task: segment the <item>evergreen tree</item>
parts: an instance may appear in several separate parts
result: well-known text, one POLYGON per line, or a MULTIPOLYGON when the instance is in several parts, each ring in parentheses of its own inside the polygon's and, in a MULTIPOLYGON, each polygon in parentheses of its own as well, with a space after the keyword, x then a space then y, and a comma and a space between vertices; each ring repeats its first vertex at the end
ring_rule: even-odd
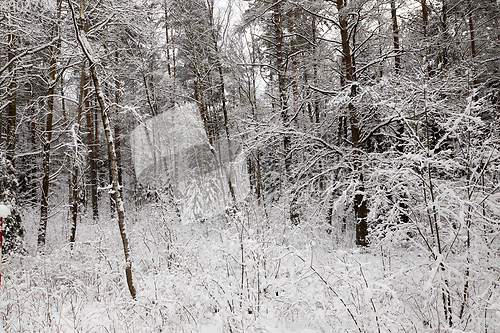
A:
POLYGON ((21 222, 21 218, 16 201, 17 189, 18 185, 15 170, 11 163, 2 152, 0 155, 0 203, 10 207, 11 213, 3 222, 4 228, 3 233, 2 252, 6 254, 14 252, 22 252, 23 246, 24 229, 21 222))

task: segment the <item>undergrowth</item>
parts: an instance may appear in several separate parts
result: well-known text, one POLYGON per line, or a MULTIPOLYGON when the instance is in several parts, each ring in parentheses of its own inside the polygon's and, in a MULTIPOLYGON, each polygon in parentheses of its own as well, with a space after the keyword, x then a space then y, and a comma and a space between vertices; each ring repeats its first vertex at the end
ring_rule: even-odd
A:
MULTIPOLYGON (((262 218, 265 214, 249 204, 230 211, 223 216, 202 222, 182 223, 166 207, 151 205, 131 214, 129 230, 133 251, 133 270, 138 293, 136 302, 130 298, 124 281, 122 252, 114 221, 102 221, 98 224, 82 222, 78 230, 78 240, 73 250, 68 244, 52 245, 42 254, 35 253, 8 257, 2 268, 0 311, 1 326, 5 332, 334 332, 445 332, 439 318, 441 281, 438 264, 409 239, 407 244, 386 242, 374 243, 368 251, 339 245, 331 233, 311 222, 306 222, 296 227, 262 218)), ((471 289, 472 301, 467 322, 461 322, 454 332, 484 332, 487 324, 490 333, 498 323, 498 312, 495 308, 499 301, 497 273, 481 276, 479 265, 470 277, 476 281, 471 289)), ((449 287, 458 292, 451 297, 459 297, 460 280, 448 277, 448 281, 458 281, 449 287)))

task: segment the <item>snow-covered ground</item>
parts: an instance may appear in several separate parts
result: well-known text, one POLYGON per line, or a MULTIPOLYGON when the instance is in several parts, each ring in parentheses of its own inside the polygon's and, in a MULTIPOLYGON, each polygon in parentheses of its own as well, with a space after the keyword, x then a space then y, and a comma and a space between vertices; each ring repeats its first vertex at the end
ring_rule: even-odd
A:
MULTIPOLYGON (((78 227, 78 240, 73 251, 63 239, 51 238, 43 255, 31 250, 29 255, 12 257, 3 265, 0 305, 0 329, 6 332, 200 332, 204 333, 241 332, 295 333, 342 332, 452 332, 443 328, 441 294, 443 277, 434 261, 410 240, 402 244, 382 243, 363 251, 347 246, 345 239, 327 233, 323 228, 305 224, 294 228, 278 221, 258 219, 250 210, 231 217, 187 224, 176 221, 167 210, 152 206, 129 214, 129 230, 133 253, 134 282, 138 292, 137 300, 132 300, 124 281, 123 254, 116 224, 113 220, 101 220, 98 225, 83 221, 78 227)), ((456 332, 499 332, 493 329, 498 323, 500 312, 491 306, 487 309, 478 306, 470 309, 469 317, 456 332)), ((479 295, 472 302, 479 304, 490 293, 499 293, 489 289, 483 296, 479 295)), ((53 234, 64 234, 65 225, 61 222, 51 227, 61 229, 53 234)), ((28 230, 28 240, 36 234, 34 224, 28 230)), ((458 305, 459 295, 452 295, 458 305)))

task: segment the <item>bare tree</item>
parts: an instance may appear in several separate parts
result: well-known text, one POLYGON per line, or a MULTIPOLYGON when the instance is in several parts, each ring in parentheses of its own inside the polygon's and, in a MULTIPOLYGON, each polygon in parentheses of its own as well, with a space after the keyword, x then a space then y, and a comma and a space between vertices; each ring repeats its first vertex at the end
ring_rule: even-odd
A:
MULTIPOLYGON (((125 212, 118 179, 118 172, 116 152, 112 130, 108 113, 109 107, 106 103, 100 84, 99 77, 96 68, 97 64, 95 60, 92 48, 84 32, 78 26, 71 0, 67 0, 72 13, 73 23, 78 42, 88 62, 94 86, 94 91, 97 97, 106 139, 109 158, 110 168, 112 179, 111 188, 116 207, 116 211, 118 216, 118 224, 123 246, 126 265, 125 269, 127 285, 132 298, 136 299, 136 290, 133 283, 131 254, 129 242, 126 230, 125 219, 125 212)), ((84 7, 84 0, 81 0, 81 8, 84 7)), ((80 17, 81 21, 85 17, 80 17)))
MULTIPOLYGON (((46 102, 46 116, 45 137, 43 143, 42 157, 43 161, 43 168, 42 189, 40 223, 38 231, 38 245, 43 246, 46 241, 46 233, 48 218, 49 204, 48 200, 49 196, 50 176, 50 159, 53 129, 54 101, 54 97, 57 84, 59 78, 57 76, 57 58, 60 52, 61 43, 61 39, 56 39, 50 48, 50 63, 47 95, 46 102)), ((57 0, 57 13, 56 20, 52 29, 52 39, 58 37, 60 32, 60 23, 62 0, 57 0)))
MULTIPOLYGON (((368 234, 367 217, 368 212, 366 202, 364 195, 363 174, 361 167, 359 146, 360 138, 360 132, 358 122, 358 112, 351 99, 348 105, 351 134, 351 140, 355 153, 354 169, 357 171, 359 184, 354 199, 354 205, 356 220, 356 244, 362 246, 368 246, 367 239, 368 234)), ((353 60, 351 50, 347 20, 343 0, 337 0, 337 7, 339 14, 339 20, 342 49, 346 84, 351 86, 349 96, 352 100, 357 94, 357 85, 355 76, 353 60)))

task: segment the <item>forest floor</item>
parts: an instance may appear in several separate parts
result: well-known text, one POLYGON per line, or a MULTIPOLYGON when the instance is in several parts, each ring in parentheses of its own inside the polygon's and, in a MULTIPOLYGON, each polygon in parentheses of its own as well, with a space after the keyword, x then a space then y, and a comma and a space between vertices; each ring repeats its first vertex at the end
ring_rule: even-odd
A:
MULTIPOLYGON (((132 300, 125 283, 123 253, 116 222, 111 219, 101 219, 98 223, 82 220, 78 227, 78 239, 73 250, 66 240, 69 232, 69 226, 63 217, 50 226, 48 243, 43 254, 27 246, 28 255, 10 257, 2 266, 2 283, 0 287, 0 332, 134 332, 200 332, 204 333, 241 332, 295 333, 340 332, 448 332, 440 327, 440 280, 436 264, 410 238, 406 243, 377 245, 363 251, 347 245, 352 242, 352 235, 336 235, 306 222, 299 227, 291 227, 283 223, 261 221, 250 213, 238 214, 224 219, 186 224, 177 222, 161 209, 150 207, 130 214, 129 237, 132 245, 134 282, 138 292, 137 300, 132 300)), ((475 320, 475 326, 465 327, 460 332, 485 332, 485 325, 489 325, 489 333, 495 332, 500 311, 484 313, 484 320, 475 320)), ((36 244, 35 212, 31 219, 28 213, 24 218, 27 231, 26 244, 36 244)))

